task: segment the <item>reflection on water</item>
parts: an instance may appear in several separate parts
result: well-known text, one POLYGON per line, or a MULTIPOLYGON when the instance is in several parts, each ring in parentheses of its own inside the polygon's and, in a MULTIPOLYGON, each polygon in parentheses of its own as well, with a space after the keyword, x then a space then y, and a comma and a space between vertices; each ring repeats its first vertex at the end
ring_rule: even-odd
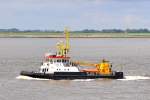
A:
POLYGON ((119 80, 98 79, 92 80, 60 80, 62 81, 48 80, 34 79, 29 77, 19 76, 20 70, 37 70, 39 68, 45 52, 55 51, 56 44, 60 39, 28 38, 1 38, 0 41, 0 90, 1 88, 0 95, 0 100, 11 100, 9 99, 17 100, 19 99, 24 100, 30 99, 31 100, 43 100, 43 98, 47 100, 51 99, 57 100, 55 99, 66 100, 78 100, 76 99, 97 100, 101 99, 104 100, 127 100, 131 99, 140 100, 150 100, 149 94, 150 92, 149 88, 150 76, 149 70, 150 72, 150 52, 149 54, 150 48, 150 39, 141 38, 135 39, 137 38, 116 38, 110 39, 112 38, 82 39, 71 39, 71 50, 70 55, 73 60, 88 61, 86 62, 98 63, 101 59, 105 58, 112 62, 114 70, 120 70, 124 71, 125 75, 125 79, 119 80), (36 82, 35 80, 40 80, 36 82), (6 95, 9 94, 9 96, 6 95))

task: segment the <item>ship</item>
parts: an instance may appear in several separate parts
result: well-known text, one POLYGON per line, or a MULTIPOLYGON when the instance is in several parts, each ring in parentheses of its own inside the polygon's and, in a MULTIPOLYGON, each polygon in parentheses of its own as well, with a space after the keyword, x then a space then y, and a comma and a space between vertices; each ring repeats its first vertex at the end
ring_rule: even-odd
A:
POLYGON ((34 78, 50 79, 57 80, 66 80, 83 79, 97 79, 101 78, 112 79, 123 79, 124 77, 123 72, 121 71, 113 71, 112 68, 112 64, 108 61, 104 59, 97 64, 95 64, 84 62, 84 63, 80 61, 72 61, 70 55, 69 57, 70 45, 69 40, 70 34, 68 30, 66 28, 64 32, 66 40, 65 43, 63 42, 62 41, 57 43, 57 49, 56 53, 46 53, 44 57, 44 59, 38 71, 22 71, 21 70, 20 75, 27 76, 34 78), (94 66, 91 68, 83 68, 86 66, 94 66))

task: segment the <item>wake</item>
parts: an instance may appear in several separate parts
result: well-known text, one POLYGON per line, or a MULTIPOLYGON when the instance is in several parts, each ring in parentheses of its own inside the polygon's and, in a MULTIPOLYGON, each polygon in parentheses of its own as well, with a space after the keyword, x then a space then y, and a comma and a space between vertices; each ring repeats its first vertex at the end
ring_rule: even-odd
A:
POLYGON ((76 79, 72 81, 83 82, 86 81, 84 82, 94 81, 96 79, 76 79))
POLYGON ((34 78, 27 76, 19 75, 21 76, 17 76, 16 79, 29 80, 51 80, 49 79, 44 79, 38 78, 34 78))
POLYGON ((150 79, 150 77, 142 76, 125 76, 125 78, 123 79, 117 79, 120 80, 126 81, 135 80, 146 80, 150 79))
MULTIPOLYGON (((149 80, 150 78, 150 77, 144 76, 125 76, 125 78, 123 79, 116 79, 119 80, 126 81, 139 80, 149 80)), ((52 80, 50 79, 44 79, 38 78, 34 78, 27 76, 19 75, 21 76, 17 76, 16 79, 27 80, 52 80)), ((86 81, 87 82, 97 80, 95 79, 76 79, 72 81, 77 81, 81 82, 82 81, 86 81)), ((115 80, 115 79, 114 78, 114 80, 115 80)))
MULTIPOLYGON (((27 80, 52 80, 50 79, 44 79, 38 78, 34 78, 27 76, 19 75, 21 76, 17 76, 16 79, 27 80)), ((92 81, 96 79, 74 79, 76 80, 72 80, 75 81, 92 81)))

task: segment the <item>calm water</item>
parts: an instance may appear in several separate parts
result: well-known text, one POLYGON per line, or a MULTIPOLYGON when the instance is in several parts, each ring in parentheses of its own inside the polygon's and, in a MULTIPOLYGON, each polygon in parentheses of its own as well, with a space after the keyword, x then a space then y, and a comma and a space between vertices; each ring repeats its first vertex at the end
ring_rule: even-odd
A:
POLYGON ((33 78, 19 76, 20 71, 23 70, 33 70, 39 68, 41 62, 43 58, 44 53, 50 51, 55 51, 55 44, 61 39, 27 38, 0 38, 0 100, 134 100, 150 100, 150 66, 150 39, 123 39, 118 38, 110 39, 71 39, 71 54, 70 54, 73 58, 73 60, 79 60, 97 63, 103 58, 107 59, 112 62, 114 70, 121 70, 125 72, 126 79, 120 80, 96 79, 98 80, 60 80, 62 81, 47 80, 31 79, 33 78), (15 77, 19 77, 19 80, 15 77))

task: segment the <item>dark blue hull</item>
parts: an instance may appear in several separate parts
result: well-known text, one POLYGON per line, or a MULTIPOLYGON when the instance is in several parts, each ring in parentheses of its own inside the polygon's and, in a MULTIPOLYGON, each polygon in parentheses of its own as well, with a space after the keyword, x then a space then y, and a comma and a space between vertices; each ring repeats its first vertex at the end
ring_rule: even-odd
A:
POLYGON ((89 74, 85 72, 55 72, 54 74, 50 74, 35 72, 31 72, 23 71, 19 74, 22 75, 27 76, 35 78, 51 79, 58 80, 64 79, 68 80, 79 79, 95 79, 100 78, 115 79, 122 79, 124 78, 123 73, 124 72, 113 72, 112 74, 108 75, 94 74, 89 74))
POLYGON ((20 74, 22 75, 31 77, 36 78, 50 79, 59 80, 63 79, 67 80, 80 79, 94 79, 101 78, 116 79, 122 79, 124 78, 123 73, 124 72, 113 72, 112 74, 108 75, 94 74, 89 74, 85 72, 56 72, 53 74, 49 74, 36 72, 32 72, 22 71, 20 74))

